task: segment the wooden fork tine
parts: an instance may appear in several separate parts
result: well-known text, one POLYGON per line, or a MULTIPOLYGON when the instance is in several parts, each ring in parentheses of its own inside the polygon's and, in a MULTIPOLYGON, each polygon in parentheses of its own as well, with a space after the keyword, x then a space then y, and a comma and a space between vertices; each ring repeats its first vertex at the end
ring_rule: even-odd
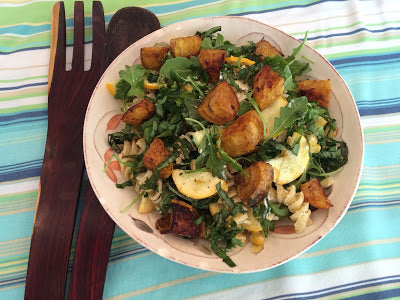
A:
MULTIPOLYGON (((52 77, 53 72, 58 73, 65 72, 66 67, 66 30, 65 13, 64 4, 61 0, 53 8, 53 12, 52 16, 58 16, 58 20, 52 20, 52 24, 55 25, 54 31, 52 25, 52 39, 57 41, 56 48, 54 52, 52 52, 52 48, 50 53, 55 53, 54 62, 54 66, 52 70, 49 70, 49 78, 53 78, 52 77), (56 11, 54 10, 58 10, 58 14, 56 11)), ((50 87, 50 81, 49 84, 50 87)))
POLYGON ((84 6, 82 1, 76 1, 74 5, 74 38, 73 51, 72 64, 72 68, 76 70, 84 70, 84 6))
POLYGON ((93 35, 92 54, 92 58, 91 69, 94 68, 99 71, 101 67, 101 63, 104 51, 105 33, 105 28, 104 13, 102 3, 99 1, 93 1, 92 19, 93 35))

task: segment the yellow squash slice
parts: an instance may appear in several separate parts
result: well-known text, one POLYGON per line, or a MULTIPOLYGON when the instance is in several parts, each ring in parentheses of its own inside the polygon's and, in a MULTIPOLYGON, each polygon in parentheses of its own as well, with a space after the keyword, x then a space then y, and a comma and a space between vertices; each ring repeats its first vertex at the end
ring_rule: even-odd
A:
POLYGON ((227 191, 227 185, 225 181, 213 176, 210 172, 206 171, 201 171, 189 172, 182 170, 177 169, 172 171, 172 177, 175 184, 180 193, 184 195, 193 199, 203 199, 209 197, 213 195, 217 192, 216 185, 221 181, 221 188, 225 191, 227 191))
POLYGON ((296 179, 302 175, 306 169, 310 159, 309 154, 309 148, 307 140, 303 135, 300 140, 300 145, 298 154, 296 155, 291 151, 287 149, 284 149, 279 156, 268 161, 267 162, 273 166, 274 172, 274 182, 281 185, 289 183, 296 179))

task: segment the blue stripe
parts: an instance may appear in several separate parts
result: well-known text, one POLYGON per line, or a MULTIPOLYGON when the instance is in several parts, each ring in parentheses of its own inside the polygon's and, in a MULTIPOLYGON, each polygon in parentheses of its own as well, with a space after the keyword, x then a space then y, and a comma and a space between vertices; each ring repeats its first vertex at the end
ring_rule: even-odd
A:
POLYGON ((46 85, 49 83, 46 81, 44 82, 40 82, 28 84, 16 86, 10 87, 0 88, 0 91, 4 91, 15 90, 29 87, 40 86, 46 85))
POLYGON ((20 163, 18 163, 10 165, 6 165, 0 166, 0 171, 2 171, 17 168, 21 168, 28 167, 34 165, 41 164, 43 163, 43 159, 38 159, 36 160, 28 161, 20 163))
POLYGON ((396 104, 398 105, 386 106, 378 107, 380 106, 366 107, 358 107, 360 115, 360 116, 377 115, 388 114, 400 112, 400 103, 396 104))
POLYGON ((356 103, 357 101, 357 106, 372 106, 376 107, 376 106, 380 107, 381 106, 385 106, 399 103, 400 97, 394 97, 396 98, 380 99, 361 100, 358 100, 357 98, 356 103))
MULTIPOLYGON (((339 293, 343 293, 349 291, 354 291, 354 292, 358 289, 362 289, 364 288, 378 286, 383 284, 387 284, 399 282, 400 278, 400 275, 394 275, 390 276, 358 281, 333 287, 310 292, 286 294, 275 297, 265 298, 270 300, 283 298, 294 297, 305 297, 308 299, 312 299, 334 295, 339 293)), ((371 295, 370 293, 366 295, 371 295)), ((399 289, 395 289, 395 291, 399 289)))
POLYGON ((43 115, 28 116, 20 118, 9 119, 8 121, 4 121, 0 120, 0 128, 3 127, 2 131, 3 130, 9 130, 7 131, 13 130, 15 125, 21 125, 26 124, 31 126, 33 125, 32 123, 43 123, 41 126, 42 126, 43 130, 47 130, 47 120, 48 122, 47 113, 47 109, 43 115), (3 129, 6 128, 8 129, 3 129))
POLYGON ((39 110, 34 110, 25 112, 9 114, 1 114, 0 117, 0 122, 8 122, 13 120, 17 120, 25 118, 32 118, 44 116, 47 116, 47 109, 41 109, 39 110))
POLYGON ((391 30, 400 30, 400 27, 389 27, 382 29, 376 30, 372 30, 363 27, 355 30, 343 33, 330 34, 326 35, 321 35, 307 38, 307 40, 313 40, 324 39, 334 37, 344 36, 351 35, 356 33, 365 31, 367 32, 374 33, 378 33, 385 32, 391 30))
POLYGON ((41 165, 37 165, 39 166, 32 167, 28 169, 21 170, 13 170, 12 172, 0 173, 0 182, 12 181, 17 180, 28 178, 36 177, 40 176, 41 171, 42 167, 41 165))
POLYGON ((390 53, 377 55, 375 54, 359 56, 354 56, 343 58, 331 59, 330 62, 335 66, 350 64, 353 64, 361 62, 369 62, 386 61, 400 58, 400 52, 392 52, 390 53))

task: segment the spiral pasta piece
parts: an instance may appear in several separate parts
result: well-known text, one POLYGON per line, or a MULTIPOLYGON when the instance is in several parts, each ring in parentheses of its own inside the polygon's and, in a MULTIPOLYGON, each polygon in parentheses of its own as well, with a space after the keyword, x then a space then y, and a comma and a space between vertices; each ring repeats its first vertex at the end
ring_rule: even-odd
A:
MULTIPOLYGON (((120 160, 123 162, 133 161, 133 158, 127 156, 137 155, 141 154, 145 149, 146 147, 146 143, 144 138, 141 138, 136 141, 134 140, 131 142, 127 140, 124 141, 123 149, 119 155, 120 160)), ((130 172, 128 167, 123 164, 121 164, 121 172, 125 179, 127 180, 132 179, 132 173, 130 172)))
MULTIPOLYGON (((157 178, 157 190, 146 190, 146 192, 143 198, 147 198, 157 205, 161 200, 161 193, 163 185, 161 178, 157 178)), ((140 173, 136 176, 135 181, 134 187, 137 193, 141 193, 143 190, 139 187, 144 184, 148 178, 150 178, 153 174, 153 172, 149 170, 145 171, 147 172, 140 173)))
POLYGON ((309 203, 304 201, 304 196, 302 192, 296 192, 296 188, 293 184, 286 189, 282 185, 278 185, 276 190, 272 188, 269 190, 268 197, 269 201, 273 203, 278 203, 286 205, 292 214, 290 218, 294 223, 296 233, 300 233, 304 231, 307 225, 311 225, 311 217, 310 219, 311 212, 309 208, 309 203))

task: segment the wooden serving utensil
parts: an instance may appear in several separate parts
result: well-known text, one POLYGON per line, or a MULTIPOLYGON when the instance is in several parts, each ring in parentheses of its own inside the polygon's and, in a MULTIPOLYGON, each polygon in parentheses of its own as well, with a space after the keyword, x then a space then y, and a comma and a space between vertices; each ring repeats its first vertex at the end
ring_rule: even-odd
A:
MULTIPOLYGON (((68 299, 101 299, 102 297, 110 250, 115 224, 102 207, 90 185, 88 184, 83 202, 81 219, 79 229, 68 299)), ((104 56, 102 62, 102 70, 104 71, 113 60, 123 51, 133 43, 148 34, 160 28, 160 23, 156 16, 148 10, 137 7, 127 7, 117 11, 111 19, 107 29, 104 56)))
POLYGON ((84 163, 82 151, 82 138, 83 120, 90 96, 101 74, 100 65, 103 55, 105 35, 104 16, 102 4, 98 1, 93 1, 93 40, 92 63, 90 70, 84 71, 84 10, 83 1, 76 1, 74 5, 74 39, 72 63, 71 70, 66 71, 66 43, 65 36, 66 30, 64 6, 63 2, 59 2, 54 5, 52 15, 52 44, 50 61, 48 107, 48 130, 44 157, 40 180, 40 185, 32 235, 25 290, 25 299, 64 299, 69 258, 84 163))

